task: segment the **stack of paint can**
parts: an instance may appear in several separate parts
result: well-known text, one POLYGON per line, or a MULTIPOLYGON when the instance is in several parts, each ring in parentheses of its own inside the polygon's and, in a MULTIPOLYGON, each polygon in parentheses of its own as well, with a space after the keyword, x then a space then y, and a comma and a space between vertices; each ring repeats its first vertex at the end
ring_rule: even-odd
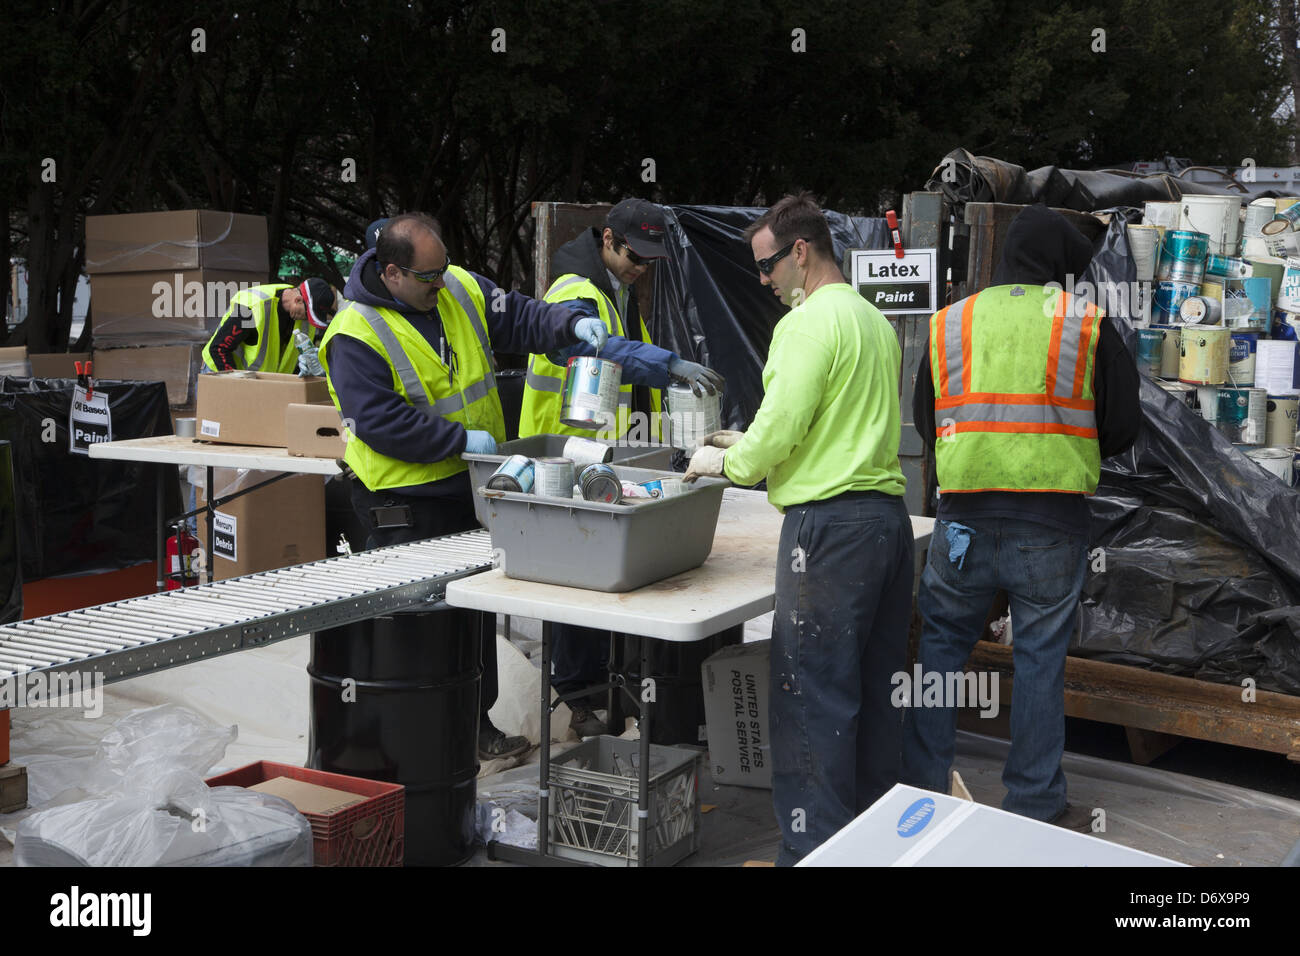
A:
POLYGON ((1152 323, 1159 325, 1168 325, 1178 321, 1182 302, 1199 292, 1204 273, 1210 238, 1206 234, 1172 229, 1164 234, 1155 274, 1156 285, 1153 302, 1152 323))

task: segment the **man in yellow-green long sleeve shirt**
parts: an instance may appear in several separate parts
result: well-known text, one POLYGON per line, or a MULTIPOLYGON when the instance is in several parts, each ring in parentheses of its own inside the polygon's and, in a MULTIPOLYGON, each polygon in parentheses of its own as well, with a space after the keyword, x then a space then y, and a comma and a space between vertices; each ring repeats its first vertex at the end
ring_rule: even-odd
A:
POLYGON ((888 321, 844 281, 836 262, 828 225, 809 193, 782 198, 746 231, 762 281, 792 309, 776 326, 763 375, 764 399, 748 431, 714 433, 692 457, 688 476, 719 473, 744 486, 766 479, 770 501, 785 512, 778 553, 771 658, 771 743, 774 807, 783 838, 778 865, 792 865, 852 820, 899 780, 902 713, 891 704, 892 675, 905 670, 913 562, 913 536, 902 497, 906 484, 898 462, 900 346, 888 321))

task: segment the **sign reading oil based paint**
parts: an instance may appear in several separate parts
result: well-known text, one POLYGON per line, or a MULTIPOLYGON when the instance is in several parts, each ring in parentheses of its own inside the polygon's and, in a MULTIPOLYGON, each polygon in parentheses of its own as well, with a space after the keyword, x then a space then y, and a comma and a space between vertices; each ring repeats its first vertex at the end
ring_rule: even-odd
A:
POLYGON ((865 299, 886 315, 902 315, 934 312, 937 307, 937 255, 934 249, 904 250, 904 258, 898 259, 893 250, 855 250, 850 253, 851 282, 865 299))

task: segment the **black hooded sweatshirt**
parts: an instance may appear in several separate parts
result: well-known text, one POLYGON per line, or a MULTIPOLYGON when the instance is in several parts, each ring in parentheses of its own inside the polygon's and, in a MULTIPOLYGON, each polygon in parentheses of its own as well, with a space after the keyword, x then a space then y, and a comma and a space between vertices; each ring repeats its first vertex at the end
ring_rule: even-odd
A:
MULTIPOLYGON (((1061 215, 1041 205, 1027 207, 1010 225, 999 264, 992 279, 993 286, 1017 284, 1042 286, 1054 282, 1068 289, 1071 281, 1079 283, 1092 257, 1091 243, 1061 215)), ((1093 379, 1100 450, 1102 460, 1129 449, 1136 439, 1140 425, 1139 378, 1135 362, 1113 322, 1102 321, 1095 359, 1093 379)), ((975 492, 940 496, 937 518, 950 521, 985 518, 1013 518, 1032 521, 1075 534, 1088 534, 1089 514, 1086 497, 1082 494, 1030 492, 975 492)), ((913 420, 923 440, 933 451, 935 443, 935 400, 928 338, 913 395, 913 420)))

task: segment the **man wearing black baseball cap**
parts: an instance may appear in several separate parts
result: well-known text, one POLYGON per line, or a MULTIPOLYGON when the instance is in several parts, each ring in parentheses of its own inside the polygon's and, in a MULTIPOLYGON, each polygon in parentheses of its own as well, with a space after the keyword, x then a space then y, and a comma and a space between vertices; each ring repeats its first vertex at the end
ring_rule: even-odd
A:
POLYGON ((212 371, 243 369, 291 374, 298 372, 299 349, 294 341, 294 330, 302 330, 313 343, 319 342, 323 331, 338 308, 339 298, 337 291, 324 279, 313 277, 296 286, 285 284, 265 284, 242 289, 233 296, 230 306, 203 351, 204 364, 212 371))

